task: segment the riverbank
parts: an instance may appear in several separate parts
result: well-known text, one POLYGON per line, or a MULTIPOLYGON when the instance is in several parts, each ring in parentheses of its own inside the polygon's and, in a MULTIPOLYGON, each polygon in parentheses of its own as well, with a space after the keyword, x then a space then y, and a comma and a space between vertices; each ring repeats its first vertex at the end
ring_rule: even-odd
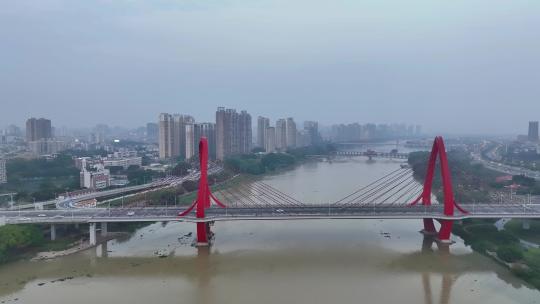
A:
POLYGON ((470 246, 473 250, 491 258, 500 264, 508 268, 515 275, 536 288, 540 290, 540 249, 525 245, 522 241, 528 236, 533 235, 540 235, 540 221, 531 221, 530 229, 524 229, 521 220, 513 220, 507 223, 504 230, 498 230, 495 226, 495 221, 491 220, 467 220, 454 226, 453 233, 463 239, 466 245, 470 246))
MULTIPOLYGON (((503 229, 498 229, 495 225, 496 220, 486 219, 477 219, 473 220, 465 220, 454 225, 453 233, 463 239, 466 245, 470 246, 473 250, 490 258, 508 269, 515 275, 536 288, 540 290, 540 249, 526 246, 522 240, 536 242, 540 241, 540 222, 531 220, 530 229, 524 229, 520 220, 513 220, 505 224, 503 229)), ((497 189, 504 186, 494 182, 495 178, 500 174, 484 167, 479 164, 473 164, 470 158, 466 153, 458 151, 450 151, 448 154, 449 164, 452 169, 452 177, 456 201, 463 202, 488 202, 497 189)), ((430 155, 426 152, 411 153, 408 161, 412 168, 416 179, 420 181, 424 181, 427 160, 430 155)), ((443 193, 440 178, 440 173, 436 171, 433 191, 439 201, 443 201, 443 193)), ((520 177, 514 177, 512 182, 523 182, 520 177)))
POLYGON ((128 236, 130 234, 126 232, 111 232, 106 236, 102 237, 98 235, 95 245, 91 245, 88 240, 81 239, 75 242, 70 244, 68 248, 64 250, 54 251, 48 251, 38 252, 30 261, 49 260, 74 254, 97 246, 107 242, 114 239, 124 236, 128 236))

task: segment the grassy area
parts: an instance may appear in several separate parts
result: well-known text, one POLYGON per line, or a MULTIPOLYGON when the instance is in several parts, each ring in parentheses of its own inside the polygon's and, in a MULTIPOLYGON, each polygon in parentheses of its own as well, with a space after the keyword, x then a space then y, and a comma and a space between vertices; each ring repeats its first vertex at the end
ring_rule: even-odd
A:
POLYGON ((540 245, 540 220, 529 220, 530 225, 530 229, 526 230, 522 228, 522 220, 515 219, 510 221, 505 225, 505 229, 514 235, 526 241, 532 242, 540 245))

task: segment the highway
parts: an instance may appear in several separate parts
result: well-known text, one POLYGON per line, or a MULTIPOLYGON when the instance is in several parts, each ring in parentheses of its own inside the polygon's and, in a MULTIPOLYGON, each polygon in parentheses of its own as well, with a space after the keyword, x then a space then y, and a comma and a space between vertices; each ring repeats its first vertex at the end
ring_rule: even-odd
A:
POLYGON ((489 160, 483 159, 480 154, 472 153, 473 160, 474 160, 482 164, 487 168, 501 173, 512 175, 523 175, 540 181, 540 171, 535 171, 523 168, 507 165, 493 161, 489 160))
MULTIPOLYGON (((61 198, 42 202, 15 205, 11 208, 0 209, 1 210, 35 209, 36 205, 48 206, 49 205, 55 205, 57 209, 64 209, 77 208, 76 203, 83 201, 101 198, 103 197, 116 196, 126 193, 138 192, 151 191, 155 191, 179 185, 188 180, 198 180, 200 176, 200 171, 195 171, 183 177, 173 177, 175 176, 168 177, 149 183, 133 186, 101 191, 92 192, 74 197, 61 198)), ((208 174, 215 174, 220 172, 224 169, 216 165, 211 165, 208 170, 208 174)))
POLYGON ((168 221, 202 222, 223 221, 254 220, 291 220, 314 219, 415 219, 431 218, 455 220, 460 220, 468 218, 540 218, 540 204, 484 204, 478 203, 461 205, 470 213, 464 214, 458 212, 453 216, 444 216, 442 206, 434 205, 429 207, 421 206, 354 206, 310 205, 291 207, 270 206, 263 207, 220 208, 214 207, 206 210, 206 217, 198 220, 193 212, 184 217, 177 216, 185 208, 171 207, 116 208, 72 209, 68 210, 14 211, 0 211, 0 224, 49 223, 82 223, 105 222, 145 222, 168 221))

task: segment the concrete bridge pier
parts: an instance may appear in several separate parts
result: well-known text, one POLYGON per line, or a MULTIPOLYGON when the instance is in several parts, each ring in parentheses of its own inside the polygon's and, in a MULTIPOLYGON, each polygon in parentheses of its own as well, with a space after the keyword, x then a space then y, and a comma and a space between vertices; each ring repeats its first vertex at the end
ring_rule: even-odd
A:
POLYGON ((96 246, 96 256, 99 257, 104 258, 108 257, 108 249, 107 242, 103 242, 98 246, 96 246))
POLYGON ((51 241, 55 241, 56 239, 56 226, 55 224, 51 224, 50 231, 50 237, 51 241))
POLYGON ((108 227, 107 222, 102 222, 101 225, 101 236, 105 237, 106 236, 108 235, 108 227))
POLYGON ((210 246, 211 232, 209 223, 205 222, 199 222, 195 225, 197 225, 196 246, 199 247, 205 247, 210 246))
POLYGON ((89 241, 91 246, 95 246, 97 244, 96 233, 96 223, 89 223, 89 241))

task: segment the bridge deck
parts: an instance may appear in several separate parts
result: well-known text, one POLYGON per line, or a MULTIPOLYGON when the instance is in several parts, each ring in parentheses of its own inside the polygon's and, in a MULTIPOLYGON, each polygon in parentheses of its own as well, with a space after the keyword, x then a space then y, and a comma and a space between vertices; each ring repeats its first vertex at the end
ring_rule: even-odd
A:
POLYGON ((495 205, 491 204, 476 204, 472 205, 464 204, 463 206, 469 213, 463 214, 458 212, 453 216, 444 216, 442 206, 436 205, 430 207, 418 206, 411 207, 403 206, 354 206, 310 205, 298 207, 280 207, 276 206, 249 208, 211 208, 206 210, 206 219, 196 219, 194 212, 184 217, 177 216, 184 208, 167 207, 127 208, 114 208, 108 209, 104 208, 60 210, 24 211, 0 211, 0 222, 7 224, 40 223, 77 223, 100 222, 133 222, 174 221, 197 222, 249 220, 296 220, 319 219, 418 219, 429 218, 455 220, 460 220, 470 218, 540 218, 540 204, 530 204, 526 205, 518 204, 495 205))

